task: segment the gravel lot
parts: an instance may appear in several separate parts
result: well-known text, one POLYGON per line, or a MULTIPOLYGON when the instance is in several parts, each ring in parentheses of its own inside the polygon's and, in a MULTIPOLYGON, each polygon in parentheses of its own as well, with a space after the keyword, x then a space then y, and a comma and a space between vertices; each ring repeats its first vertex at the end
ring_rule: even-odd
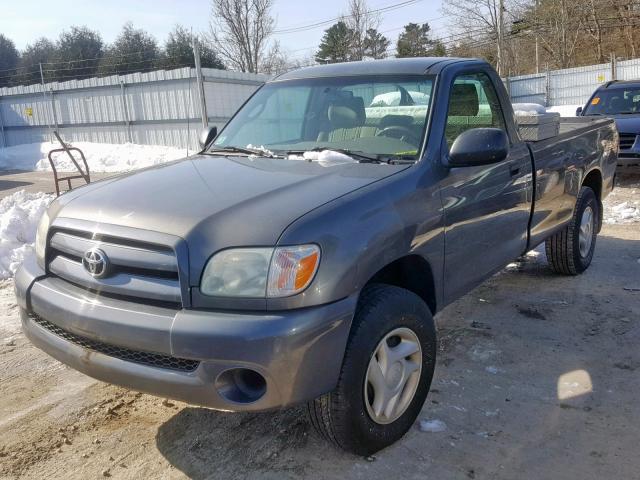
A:
MULTIPOLYGON (((234 479, 333 478, 411 478, 464 479, 471 478, 640 479, 639 431, 640 406, 640 222, 604 225, 591 268, 582 276, 571 278, 554 275, 547 267, 542 253, 527 255, 439 314, 440 356, 432 389, 419 420, 444 422, 440 432, 421 432, 418 422, 402 441, 370 458, 359 458, 336 450, 324 443, 311 429, 301 408, 265 414, 225 414, 132 392, 100 383, 63 366, 32 346, 19 331, 11 280, 0 285, 0 478, 230 478, 234 479)), ((638 179, 624 178, 607 203, 638 202, 640 190, 638 179)), ((50 180, 35 173, 0 177, 5 182, 25 182, 29 188, 51 190, 50 180)), ((1 196, 11 192, 11 184, 0 182, 1 196)))

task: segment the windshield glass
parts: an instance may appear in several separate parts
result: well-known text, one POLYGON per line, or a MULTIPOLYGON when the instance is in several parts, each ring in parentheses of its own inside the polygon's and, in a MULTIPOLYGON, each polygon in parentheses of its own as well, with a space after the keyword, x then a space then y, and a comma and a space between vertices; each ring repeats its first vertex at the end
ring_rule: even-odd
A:
POLYGON ((640 87, 630 87, 628 88, 618 88, 603 90, 597 93, 586 108, 585 115, 592 115, 640 114, 640 87))
POLYGON ((275 154, 287 154, 325 149, 359 153, 376 158, 396 158, 417 159, 422 143, 429 110, 433 78, 422 76, 359 76, 354 77, 320 78, 291 80, 271 83, 264 86, 248 101, 218 136, 211 150, 242 148, 263 148, 275 154))

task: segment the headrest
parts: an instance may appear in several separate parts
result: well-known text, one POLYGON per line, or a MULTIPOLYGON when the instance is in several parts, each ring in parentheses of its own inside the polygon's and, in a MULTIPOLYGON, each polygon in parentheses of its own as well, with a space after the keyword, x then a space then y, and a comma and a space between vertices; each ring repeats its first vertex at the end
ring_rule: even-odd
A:
POLYGON ((364 125, 365 121, 365 111, 364 102, 361 97, 345 97, 335 99, 328 109, 328 116, 333 128, 352 128, 364 125))
POLYGON ((452 89, 449 107, 449 116, 477 116, 479 112, 479 100, 477 91, 475 85, 471 84, 454 84, 452 89))
POLYGON ((628 103, 624 98, 616 96, 616 97, 611 98, 609 105, 610 110, 614 111, 617 110, 623 110, 627 108, 628 103))

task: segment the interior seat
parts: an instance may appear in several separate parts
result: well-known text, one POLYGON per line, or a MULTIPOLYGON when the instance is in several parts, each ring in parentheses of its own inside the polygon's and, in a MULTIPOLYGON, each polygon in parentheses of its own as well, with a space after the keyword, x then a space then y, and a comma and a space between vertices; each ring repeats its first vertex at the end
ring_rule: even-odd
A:
POLYGON ((453 85, 449 102, 449 108, 445 136, 450 147, 453 142, 461 133, 472 128, 487 126, 491 126, 491 118, 479 117, 479 97, 475 84, 468 84, 460 83, 453 85))
POLYGON ((363 98, 355 97, 345 97, 334 100, 329 106, 327 112, 330 129, 328 132, 320 132, 317 139, 320 142, 334 142, 344 140, 351 140, 366 137, 374 137, 376 132, 376 127, 365 125, 366 116, 363 98))

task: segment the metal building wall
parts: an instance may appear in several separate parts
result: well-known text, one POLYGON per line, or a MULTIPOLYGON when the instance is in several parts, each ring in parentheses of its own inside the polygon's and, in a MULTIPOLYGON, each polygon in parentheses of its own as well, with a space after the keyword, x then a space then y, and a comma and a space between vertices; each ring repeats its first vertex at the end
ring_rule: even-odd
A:
MULTIPOLYGON (((49 83, 44 88, 40 85, 0 88, 0 147, 50 140, 50 126, 58 129, 66 141, 87 141, 105 143, 134 143, 196 148, 198 132, 202 123, 195 69, 184 68, 170 71, 161 70, 152 72, 49 83)), ((223 126, 243 102, 266 80, 267 76, 203 68, 205 100, 210 125, 223 126)))
POLYGON ((529 102, 538 103, 545 106, 574 105, 583 105, 598 86, 613 79, 624 80, 640 79, 640 59, 624 61, 551 71, 545 73, 512 77, 505 80, 507 88, 510 92, 512 101, 516 103, 529 102))

